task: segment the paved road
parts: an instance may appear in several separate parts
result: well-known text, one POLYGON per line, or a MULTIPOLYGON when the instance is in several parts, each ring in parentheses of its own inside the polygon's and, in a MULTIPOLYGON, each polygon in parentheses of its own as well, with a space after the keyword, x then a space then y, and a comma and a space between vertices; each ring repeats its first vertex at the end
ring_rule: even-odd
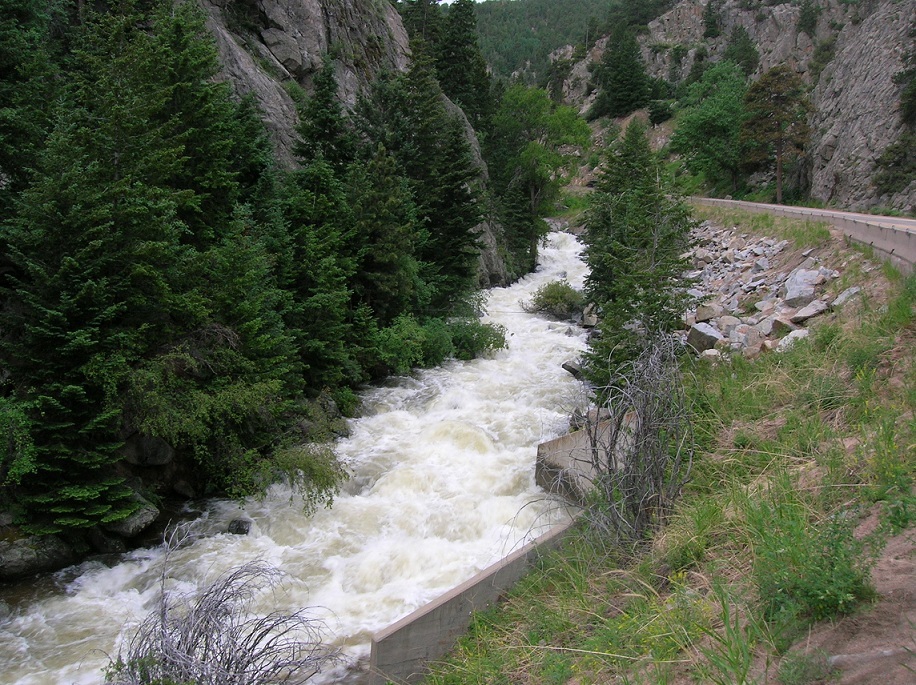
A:
POLYGON ((785 216, 809 217, 813 219, 827 221, 842 231, 850 239, 871 246, 880 254, 889 259, 905 273, 912 273, 916 268, 916 219, 831 210, 697 197, 690 198, 695 203, 739 208, 755 212, 764 212, 785 216))

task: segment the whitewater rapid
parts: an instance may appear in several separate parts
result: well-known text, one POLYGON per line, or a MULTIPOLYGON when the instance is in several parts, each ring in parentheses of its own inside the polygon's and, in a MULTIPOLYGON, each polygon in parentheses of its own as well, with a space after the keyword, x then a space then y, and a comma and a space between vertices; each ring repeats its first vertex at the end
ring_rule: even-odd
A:
MULTIPOLYGON (((489 290, 484 320, 505 326, 509 347, 485 359, 449 362, 441 367, 400 378, 362 393, 364 416, 351 422, 351 434, 334 447, 352 476, 331 507, 305 517, 294 494, 278 486, 263 500, 209 502, 196 526, 203 538, 172 553, 168 589, 185 593, 212 581, 219 573, 250 560, 265 560, 286 572, 288 580, 257 609, 291 611, 306 607, 328 625, 326 640, 344 650, 350 664, 315 678, 316 683, 346 682, 365 665, 372 634, 454 587, 569 515, 534 483, 536 445, 565 432, 570 413, 583 402, 582 389, 560 365, 580 355, 586 346, 582 329, 524 312, 522 306, 542 284, 561 278, 580 289, 587 271, 580 258, 581 246, 573 235, 555 231, 541 247, 539 269, 510 287, 489 290), (247 517, 253 522, 248 536, 226 534, 229 521, 247 517)), ((89 561, 18 592, 7 617, 0 617, 0 682, 21 685, 99 684, 102 669, 158 596, 163 549, 134 550, 112 567, 89 561)))

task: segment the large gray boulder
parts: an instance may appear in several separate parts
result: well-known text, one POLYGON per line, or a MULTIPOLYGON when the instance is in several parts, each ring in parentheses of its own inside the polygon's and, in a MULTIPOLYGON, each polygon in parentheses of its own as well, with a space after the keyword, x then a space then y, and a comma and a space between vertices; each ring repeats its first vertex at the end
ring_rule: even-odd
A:
POLYGON ((9 581, 33 576, 39 573, 58 570, 79 560, 73 549, 61 539, 53 535, 31 536, 14 540, 0 540, 0 581, 9 581))
POLYGON ((702 322, 696 324, 691 327, 687 337, 687 345, 699 354, 706 350, 714 348, 717 342, 724 339, 722 333, 708 323, 702 322))
POLYGON ((783 287, 783 300, 788 307, 803 307, 815 299, 816 286, 823 284, 826 278, 817 270, 799 268, 790 273, 783 287))

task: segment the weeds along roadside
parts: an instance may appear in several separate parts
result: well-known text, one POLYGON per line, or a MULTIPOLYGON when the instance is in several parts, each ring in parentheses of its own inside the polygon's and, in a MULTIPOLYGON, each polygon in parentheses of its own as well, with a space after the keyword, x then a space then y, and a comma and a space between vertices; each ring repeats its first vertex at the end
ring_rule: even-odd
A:
MULTIPOLYGON (((475 616, 470 630, 448 659, 437 665, 427 682, 445 685, 464 683, 591 683, 606 682, 665 683, 685 678, 714 683, 762 682, 767 671, 783 683, 815 682, 829 671, 820 655, 786 654, 786 650, 816 622, 858 611, 874 597, 868 574, 887 537, 916 524, 913 484, 916 476, 916 321, 916 277, 903 278, 890 267, 867 272, 857 267, 863 259, 837 243, 836 258, 849 261, 840 285, 847 287, 883 278, 882 297, 869 296, 811 326, 812 336, 786 352, 716 365, 685 359, 683 370, 697 447, 692 476, 670 520, 645 543, 628 549, 613 548, 585 530, 560 552, 545 558, 498 606, 475 616), (878 511, 879 526, 866 534, 856 528, 867 513, 878 511)), ((823 225, 782 219, 746 224, 741 216, 719 214, 714 218, 745 231, 790 238, 799 248, 823 242, 823 225)))

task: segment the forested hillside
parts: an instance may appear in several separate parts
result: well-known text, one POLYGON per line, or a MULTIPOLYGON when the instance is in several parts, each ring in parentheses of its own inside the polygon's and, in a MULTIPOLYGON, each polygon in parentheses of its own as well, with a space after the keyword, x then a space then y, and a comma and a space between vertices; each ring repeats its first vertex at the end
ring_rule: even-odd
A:
POLYGON ((489 66, 497 76, 507 78, 517 74, 528 82, 544 82, 549 73, 551 52, 565 45, 572 45, 582 52, 591 47, 598 38, 609 33, 612 27, 620 23, 642 27, 674 3, 670 0, 568 0, 560 3, 555 0, 489 0, 477 4, 476 10, 479 21, 481 50, 489 66))
MULTIPOLYGON (((472 2, 459 0, 446 16, 435 3, 402 2, 413 55, 406 71, 368 71, 349 111, 341 104, 338 55, 332 48, 303 79, 287 78, 283 86, 299 106, 292 163, 279 163, 255 97, 242 97, 237 81, 228 81, 204 12, 192 1, 132 0, 91 8, 82 3, 2 0, 0 7, 0 203, 3 209, 0 284, 0 432, 0 506, 25 533, 60 534, 80 544, 101 545, 115 525, 165 497, 256 493, 281 476, 298 482, 312 505, 330 501, 343 474, 331 453, 308 444, 330 436, 337 410, 353 411, 357 385, 456 356, 464 359, 504 345, 501 331, 478 322, 478 228, 484 216, 499 217, 501 249, 510 273, 518 276, 534 264, 542 210, 556 191, 566 159, 559 148, 588 141, 588 128, 569 108, 557 107, 541 92, 513 86, 495 98, 476 43, 472 2)), ((235 18, 242 34, 254 36, 261 14, 235 18)))

